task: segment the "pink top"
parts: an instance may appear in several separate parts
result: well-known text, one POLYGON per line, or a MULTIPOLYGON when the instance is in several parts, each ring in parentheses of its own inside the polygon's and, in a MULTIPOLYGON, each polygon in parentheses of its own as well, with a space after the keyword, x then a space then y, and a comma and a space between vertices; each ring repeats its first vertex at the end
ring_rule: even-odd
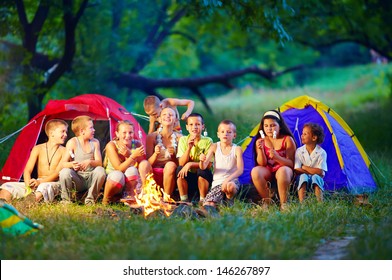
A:
MULTIPOLYGON (((265 145, 265 142, 263 145, 263 149, 265 154, 267 158, 267 166, 266 166, 271 172, 275 172, 283 165, 281 165, 277 162, 271 158, 270 159, 269 154, 270 148, 265 145)), ((281 148, 278 150, 275 151, 282 157, 286 157, 286 149, 284 145, 287 137, 286 135, 283 139, 281 148)))

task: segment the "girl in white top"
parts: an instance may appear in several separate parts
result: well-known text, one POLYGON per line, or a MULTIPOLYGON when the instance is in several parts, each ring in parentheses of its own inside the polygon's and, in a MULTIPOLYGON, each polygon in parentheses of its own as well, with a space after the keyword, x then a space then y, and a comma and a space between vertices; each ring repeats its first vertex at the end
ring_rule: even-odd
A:
POLYGON ((147 135, 146 142, 146 152, 148 161, 151 165, 156 183, 163 188, 165 193, 171 196, 175 188, 176 178, 175 174, 178 164, 178 160, 176 157, 178 143, 179 139, 182 135, 173 129, 177 119, 175 111, 171 108, 167 107, 162 110, 159 119, 161 125, 159 129, 147 135))
POLYGON ((219 123, 217 134, 220 141, 211 145, 207 155, 202 154, 200 157, 200 168, 205 170, 208 166, 212 157, 214 156, 214 165, 213 180, 210 191, 208 193, 204 201, 204 205, 215 206, 223 200, 226 195, 227 199, 232 200, 238 191, 240 186, 238 178, 243 172, 244 166, 242 154, 242 148, 232 143, 236 136, 236 126, 231 120, 224 120, 219 123))

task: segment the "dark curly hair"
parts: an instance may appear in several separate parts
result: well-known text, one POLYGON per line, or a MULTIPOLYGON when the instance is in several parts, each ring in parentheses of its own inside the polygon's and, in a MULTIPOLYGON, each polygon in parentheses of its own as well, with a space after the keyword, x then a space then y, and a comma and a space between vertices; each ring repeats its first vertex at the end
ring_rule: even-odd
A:
POLYGON ((317 137, 317 139, 316 143, 319 144, 323 143, 325 137, 324 130, 322 126, 316 123, 307 123, 303 125, 305 126, 303 127, 308 127, 311 131, 312 135, 317 137))

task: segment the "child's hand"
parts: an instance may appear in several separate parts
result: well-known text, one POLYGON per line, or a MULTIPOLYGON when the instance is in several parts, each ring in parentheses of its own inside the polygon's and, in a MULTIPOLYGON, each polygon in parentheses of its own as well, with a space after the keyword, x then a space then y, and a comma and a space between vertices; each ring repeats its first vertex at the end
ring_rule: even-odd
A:
POLYGON ((82 172, 83 171, 87 170, 90 165, 91 161, 92 160, 85 160, 79 163, 79 168, 82 172))
POLYGON ((269 158, 271 159, 275 159, 278 155, 278 154, 274 149, 270 149, 269 152, 269 158))
POLYGON ((263 138, 259 138, 256 142, 256 148, 260 149, 261 151, 263 147, 264 139, 263 138))
POLYGON ((195 138, 191 136, 188 141, 188 147, 191 148, 195 145, 195 138))
POLYGON ((37 179, 31 178, 29 181, 29 185, 27 185, 31 188, 37 188, 40 183, 39 182, 37 179))
POLYGON ((154 148, 154 153, 158 155, 161 153, 161 149, 162 149, 161 145, 156 145, 154 148))
POLYGON ((135 158, 144 156, 145 155, 144 146, 139 146, 141 147, 136 148, 132 153, 131 155, 135 158))
POLYGON ((129 157, 131 153, 129 149, 124 145, 120 143, 118 144, 119 148, 118 150, 119 154, 120 154, 127 158, 128 157, 129 157))
POLYGON ((167 107, 170 106, 170 105, 167 99, 163 99, 160 103, 160 108, 162 108, 162 109, 167 107))
POLYGON ((188 171, 190 170, 191 166, 192 165, 188 162, 180 171, 178 174, 179 179, 180 178, 184 178, 187 177, 188 171))
POLYGON ((81 164, 75 161, 72 162, 72 167, 75 171, 79 171, 81 166, 79 165, 81 164))
POLYGON ((229 190, 228 185, 229 181, 225 180, 226 181, 222 182, 221 188, 222 192, 226 193, 225 194, 229 193, 229 190))
POLYGON ((182 120, 184 120, 190 115, 186 112, 184 112, 181 117, 182 120))
POLYGON ((170 155, 171 156, 175 155, 176 152, 174 147, 171 146, 167 148, 167 151, 170 155))
POLYGON ((200 161, 205 162, 207 158, 205 154, 204 153, 200 154, 200 158, 199 156, 200 160, 200 161))

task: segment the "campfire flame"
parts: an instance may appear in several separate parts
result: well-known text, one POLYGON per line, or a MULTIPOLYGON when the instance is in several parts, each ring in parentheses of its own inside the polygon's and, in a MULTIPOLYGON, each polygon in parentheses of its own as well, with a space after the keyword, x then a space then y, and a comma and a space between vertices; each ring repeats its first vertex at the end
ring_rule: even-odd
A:
POLYGON ((148 174, 146 178, 146 182, 142 187, 141 192, 135 196, 136 201, 136 205, 131 205, 131 207, 138 207, 142 208, 143 213, 145 218, 146 218, 151 214, 156 211, 162 211, 167 217, 171 215, 175 208, 175 201, 169 196, 171 195, 166 194, 160 186, 156 184, 152 174, 148 174))

